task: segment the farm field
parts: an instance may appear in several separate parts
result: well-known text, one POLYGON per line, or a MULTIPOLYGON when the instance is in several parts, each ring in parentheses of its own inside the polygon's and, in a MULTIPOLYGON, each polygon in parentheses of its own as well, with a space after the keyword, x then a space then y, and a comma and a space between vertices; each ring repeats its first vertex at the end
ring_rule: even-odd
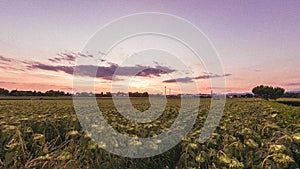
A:
MULTIPOLYGON (((276 102, 259 99, 227 99, 224 113, 219 125, 210 138, 203 144, 198 143, 199 136, 208 112, 210 103, 210 99, 201 99, 201 105, 194 127, 184 139, 176 146, 164 153, 150 158, 135 159, 120 157, 109 153, 93 142, 81 127, 74 110, 72 100, 65 99, 61 100, 6 100, 2 98, 0 102, 0 168, 128 168, 132 169, 147 168, 241 168, 300 168, 300 112, 297 108, 276 102)), ((121 133, 134 137, 144 137, 155 136, 169 128, 177 117, 180 106, 180 99, 168 99, 165 111, 158 119, 150 123, 139 124, 128 120, 118 113, 110 98, 102 98, 97 100, 99 107, 109 124, 121 133)), ((134 98, 130 100, 136 109, 145 110, 149 107, 148 99, 134 98)), ((152 144, 154 149, 161 143, 157 142, 152 144)))
POLYGON ((293 106, 299 110, 300 112, 300 98, 281 98, 277 100, 279 103, 287 104, 288 105, 293 106))
POLYGON ((280 101, 293 101, 300 102, 300 98, 280 98, 276 100, 280 101))

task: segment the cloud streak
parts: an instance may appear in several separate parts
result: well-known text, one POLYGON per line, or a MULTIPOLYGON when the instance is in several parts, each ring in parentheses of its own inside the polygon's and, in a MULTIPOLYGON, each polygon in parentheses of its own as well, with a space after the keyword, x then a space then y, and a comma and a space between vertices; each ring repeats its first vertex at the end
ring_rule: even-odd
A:
POLYGON ((292 83, 289 83, 286 85, 291 86, 300 86, 300 82, 296 82, 292 83))
POLYGON ((0 61, 9 62, 11 62, 13 60, 11 59, 0 55, 0 61))
POLYGON ((53 71, 57 72, 60 71, 64 72, 68 74, 73 74, 74 68, 71 66, 56 66, 48 65, 40 63, 37 63, 29 66, 27 66, 28 70, 34 70, 38 69, 45 70, 53 71))
POLYGON ((195 77, 194 79, 204 79, 217 78, 229 76, 231 76, 231 74, 227 74, 221 75, 213 74, 211 75, 204 75, 195 77))
POLYGON ((79 53, 71 52, 61 52, 59 53, 58 53, 56 57, 52 58, 49 58, 48 60, 53 63, 56 63, 65 62, 65 61, 70 63, 75 62, 75 60, 79 57, 85 57, 85 58, 89 57, 93 57, 92 55, 88 55, 78 52, 79 53))
POLYGON ((174 82, 188 83, 193 82, 193 78, 188 77, 184 77, 184 78, 170 79, 164 81, 162 82, 169 83, 176 83, 174 82))
POLYGON ((24 72, 28 70, 31 71, 43 70, 55 72, 63 72, 72 76, 75 70, 76 75, 91 77, 95 77, 104 79, 111 80, 113 76, 129 76, 152 77, 158 77, 164 74, 168 74, 177 71, 166 66, 154 65, 156 66, 144 66, 140 65, 126 66, 120 66, 116 64, 111 62, 107 62, 106 60, 99 60, 102 62, 106 62, 106 66, 86 65, 79 65, 75 67, 74 64, 70 64, 72 62, 74 63, 78 57, 93 57, 92 55, 88 55, 80 53, 70 52, 62 52, 58 53, 56 57, 47 59, 54 64, 50 64, 32 61, 28 61, 12 59, 0 55, 0 59, 1 63, 0 68, 5 70, 9 69, 11 65, 19 64, 22 69, 14 70, 24 72), (11 63, 5 63, 9 61, 11 63), (65 62, 70 62, 68 64, 65 62))
POLYGON ((218 78, 229 76, 231 76, 231 74, 218 75, 216 74, 213 74, 209 75, 203 75, 195 77, 192 78, 192 77, 179 78, 173 79, 164 80, 163 82, 166 83, 177 83, 175 82, 188 83, 193 82, 193 80, 203 79, 218 78))
POLYGON ((152 67, 138 65, 132 66, 119 66, 116 64, 111 63, 110 65, 106 66, 83 65, 78 65, 75 70, 75 67, 76 66, 57 66, 49 65, 41 63, 35 63, 37 64, 29 65, 27 68, 30 70, 37 70, 37 69, 50 71, 59 72, 63 72, 71 75, 75 71, 75 75, 85 76, 92 77, 103 78, 101 79, 111 80, 114 75, 117 76, 134 76, 151 77, 155 76, 158 77, 164 74, 175 72, 176 70, 166 67, 162 66, 158 66, 152 67))

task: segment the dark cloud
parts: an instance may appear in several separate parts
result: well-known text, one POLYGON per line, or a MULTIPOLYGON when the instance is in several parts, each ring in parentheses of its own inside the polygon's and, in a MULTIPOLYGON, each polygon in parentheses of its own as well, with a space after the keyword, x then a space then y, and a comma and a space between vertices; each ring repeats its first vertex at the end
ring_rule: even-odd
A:
POLYGON ((75 62, 76 58, 81 57, 85 57, 85 58, 89 57, 93 57, 93 55, 89 55, 78 52, 77 53, 73 52, 62 52, 58 53, 56 57, 47 59, 51 62, 56 63, 57 63, 66 61, 70 63, 75 62))
POLYGON ((292 83, 289 83, 286 85, 291 86, 300 86, 300 82, 296 82, 292 83))
POLYGON ((117 65, 113 64, 112 64, 108 66, 103 66, 85 65, 80 65, 76 67, 75 74, 78 75, 83 76, 96 77, 108 80, 111 80, 116 69, 117 69, 117 65))
POLYGON ((71 66, 56 66, 48 65, 40 63, 36 63, 36 64, 31 65, 27 67, 30 70, 38 69, 45 70, 54 71, 59 72, 57 71, 62 71, 68 74, 73 74, 74 68, 71 66))
POLYGON ((193 82, 194 79, 204 79, 217 78, 229 76, 232 74, 216 75, 218 74, 211 74, 209 75, 203 75, 192 78, 191 77, 179 78, 175 79, 171 79, 163 81, 163 82, 170 83, 178 82, 185 83, 193 82))
MULTIPOLYGON (((117 71, 116 75, 123 76, 134 76, 132 75, 141 76, 159 76, 163 74, 171 73, 175 71, 174 69, 171 69, 165 66, 160 66, 157 62, 154 67, 150 67, 138 65, 132 66, 119 66, 114 63, 108 61, 104 59, 99 59, 100 62, 104 62, 110 66, 102 66, 98 67, 89 65, 83 65, 77 66, 77 70, 76 72, 80 74, 89 76, 93 77, 95 76, 90 74, 96 71, 97 69, 97 73, 96 76, 99 77, 107 79, 111 78, 115 71, 117 71)), ((79 53, 64 51, 66 52, 62 52, 58 53, 56 57, 47 59, 51 62, 56 63, 67 62, 72 65, 75 65, 71 63, 74 63, 78 57, 82 57, 89 58, 87 57, 92 57, 94 56, 89 54, 85 54, 78 52, 79 53)), ((30 68, 36 68, 53 71, 59 71, 59 70, 67 73, 72 69, 75 67, 67 68, 69 66, 55 66, 42 64, 38 63, 39 64, 35 64, 30 68)), ((107 55, 104 53, 99 51, 98 53, 101 55, 107 55)))
POLYGON ((76 75, 94 77, 110 80, 112 79, 113 75, 118 76, 143 76, 145 77, 158 76, 169 73, 173 72, 176 70, 161 66, 151 67, 143 66, 139 65, 131 66, 119 66, 116 64, 110 63, 110 65, 106 66, 83 65, 80 65, 75 68, 74 66, 58 66, 48 65, 40 63, 36 63, 27 67, 31 70, 38 69, 52 71, 56 72, 60 71, 64 72, 68 74, 73 74, 74 70, 76 75), (96 76, 95 74, 96 71, 96 76))
POLYGON ((137 74, 137 76, 153 76, 151 75, 156 76, 161 76, 159 75, 164 74, 169 73, 165 71, 160 69, 154 68, 147 68, 137 74))
POLYGON ((204 75, 195 77, 194 79, 204 79, 217 78, 222 77, 231 76, 231 74, 227 74, 221 75, 213 74, 211 75, 204 75))
POLYGON ((162 82, 169 83, 173 83, 177 82, 186 83, 193 82, 193 78, 187 77, 183 78, 172 79, 166 80, 162 82))
POLYGON ((148 67, 139 65, 131 66, 119 66, 116 64, 110 63, 110 65, 108 66, 101 66, 83 65, 77 66, 77 72, 81 75, 85 75, 89 76, 94 77, 95 75, 90 73, 92 73, 97 72, 96 77, 103 78, 108 80, 112 78, 114 76, 112 75, 119 76, 143 76, 145 77, 158 76, 176 71, 167 67, 148 67))
POLYGON ((136 66, 130 66, 118 67, 117 74, 117 75, 124 76, 130 76, 134 75, 141 76, 157 76, 157 77, 163 74, 166 74, 174 72, 176 70, 163 66, 158 66, 158 65, 154 67, 144 66, 138 65, 134 65, 136 66))
POLYGON ((10 62, 13 60, 11 59, 0 55, 0 59, 1 61, 10 62))

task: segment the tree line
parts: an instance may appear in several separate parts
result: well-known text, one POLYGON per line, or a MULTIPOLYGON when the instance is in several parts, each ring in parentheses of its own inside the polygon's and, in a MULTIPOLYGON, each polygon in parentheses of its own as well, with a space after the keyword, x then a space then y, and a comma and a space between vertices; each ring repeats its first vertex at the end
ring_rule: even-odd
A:
POLYGON ((60 91, 58 90, 59 91, 50 90, 45 92, 37 91, 27 91, 17 90, 13 90, 9 91, 9 90, 2 88, 0 88, 0 96, 71 96, 72 94, 67 92, 66 94, 64 91, 60 91))
POLYGON ((98 93, 93 94, 92 92, 88 93, 89 92, 80 92, 82 93, 77 92, 75 95, 77 96, 86 97, 95 95, 97 97, 112 97, 113 95, 116 96, 122 96, 137 97, 149 97, 149 96, 148 92, 142 92, 144 93, 138 92, 128 92, 128 94, 121 92, 116 93, 112 94, 111 92, 102 93, 104 92, 98 93))
MULTIPOLYGON (((300 93, 285 92, 285 89, 278 87, 260 85, 253 88, 252 93, 253 93, 255 97, 260 97, 266 99, 276 99, 281 97, 288 98, 300 98, 300 93)), ((61 91, 49 90, 45 92, 37 91, 32 91, 12 90, 10 91, 6 89, 2 88, 0 88, 0 96, 72 96, 72 94, 68 92, 61 91)), ((137 92, 131 93, 133 92, 128 92, 129 97, 147 97, 150 95, 146 92, 142 93, 137 92)), ((109 92, 105 92, 107 93, 100 92, 102 93, 96 93, 95 96, 98 97, 110 97, 113 95, 109 92)), ((93 93, 89 93, 83 92, 81 93, 76 93, 77 96, 89 96, 93 95, 93 93)))
MULTIPOLYGON (((45 92, 37 91, 31 91, 13 90, 9 91, 9 90, 2 88, 0 88, 0 96, 72 96, 72 94, 67 92, 61 91, 50 90, 45 92)), ((139 92, 129 92, 128 95, 130 97, 147 97, 150 95, 146 92, 141 93, 139 92)), ((85 97, 93 96, 94 94, 90 92, 91 93, 85 92, 78 92, 74 95, 78 96, 85 97)), ((104 93, 103 92, 99 93, 96 93, 95 96, 98 97, 112 97, 112 93, 108 92, 104 93)), ((121 93, 117 93, 117 95, 121 95, 121 93)))

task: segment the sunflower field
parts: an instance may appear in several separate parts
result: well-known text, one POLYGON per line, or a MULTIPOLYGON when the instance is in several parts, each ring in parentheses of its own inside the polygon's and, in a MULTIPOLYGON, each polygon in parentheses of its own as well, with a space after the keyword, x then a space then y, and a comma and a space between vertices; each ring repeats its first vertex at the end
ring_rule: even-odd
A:
MULTIPOLYGON (((201 103, 197 118, 193 128, 181 142, 171 149, 154 157, 134 159, 117 156, 105 151, 105 145, 97 144, 90 138, 90 134, 84 131, 79 122, 73 107, 72 99, 38 100, 9 100, 1 99, 0 104, 0 168, 83 168, 150 169, 163 168, 167 169, 198 168, 300 168, 300 114, 299 109, 273 101, 269 101, 258 99, 227 99, 223 116, 218 127, 206 142, 199 143, 199 137, 210 106, 210 99, 200 99, 201 103)), ((97 98, 99 107, 108 123, 119 132, 130 137, 152 137, 165 131, 171 126, 178 115, 180 104, 180 98, 168 98, 165 110, 159 118, 149 123, 138 123, 130 121, 118 113, 111 98, 97 98)), ((149 109, 149 102, 147 98, 132 98, 131 102, 136 109, 143 111, 149 109)), ((154 150, 161 145, 159 140, 151 145, 154 150)))

